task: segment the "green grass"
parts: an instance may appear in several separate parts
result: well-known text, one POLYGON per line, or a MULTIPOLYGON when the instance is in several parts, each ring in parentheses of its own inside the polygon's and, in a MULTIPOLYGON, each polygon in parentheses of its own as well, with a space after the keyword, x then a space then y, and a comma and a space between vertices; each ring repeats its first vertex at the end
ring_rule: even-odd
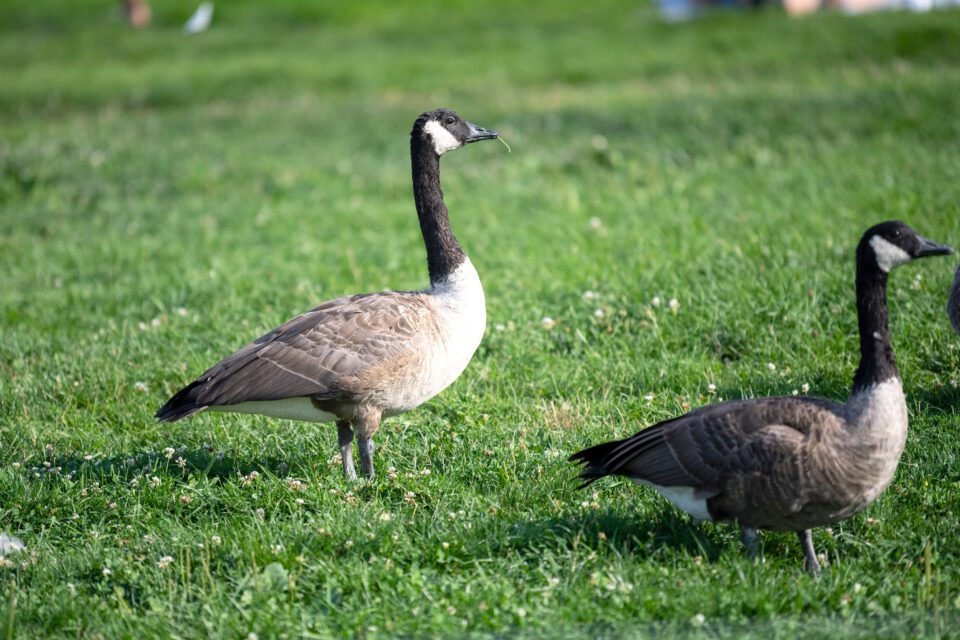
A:
POLYGON ((932 637, 954 634, 960 619, 960 466, 958 436, 960 345, 941 311, 955 261, 931 260, 899 270, 890 283, 892 332, 908 396, 912 433, 892 487, 866 512, 814 537, 829 563, 819 581, 801 573, 799 548, 792 534, 763 534, 764 563, 746 562, 733 527, 694 523, 648 491, 614 479, 578 493, 567 454, 716 399, 789 393, 807 383, 815 394, 843 400, 857 360, 851 254, 862 230, 881 219, 904 218, 933 240, 960 242, 960 13, 825 15, 794 22, 776 12, 712 16, 692 24, 666 25, 636 2, 448 3, 219 2, 213 30, 189 39, 178 31, 194 2, 155 2, 155 26, 139 34, 125 29, 110 2, 49 1, 0 4, 0 529, 22 537, 30 549, 0 570, 0 637, 290 637, 479 636, 932 637), (504 133, 514 153, 497 144, 475 145, 444 158, 444 186, 455 229, 485 281, 489 333, 462 379, 426 406, 385 423, 378 436, 378 479, 367 485, 340 478, 333 428, 245 416, 203 415, 172 425, 154 423, 152 413, 173 391, 216 360, 298 312, 341 293, 423 287, 427 274, 409 186, 408 130, 416 114, 441 105, 504 133))

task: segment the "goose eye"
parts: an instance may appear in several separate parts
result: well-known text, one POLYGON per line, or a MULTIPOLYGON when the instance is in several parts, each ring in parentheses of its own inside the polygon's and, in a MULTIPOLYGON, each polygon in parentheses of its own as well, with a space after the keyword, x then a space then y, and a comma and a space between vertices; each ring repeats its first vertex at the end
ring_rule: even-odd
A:
POLYGON ((891 237, 895 238, 899 238, 901 235, 901 231, 898 229, 896 229, 891 232, 891 237))
POLYGON ((444 122, 448 125, 453 125, 455 122, 455 118, 451 116, 448 116, 444 122))

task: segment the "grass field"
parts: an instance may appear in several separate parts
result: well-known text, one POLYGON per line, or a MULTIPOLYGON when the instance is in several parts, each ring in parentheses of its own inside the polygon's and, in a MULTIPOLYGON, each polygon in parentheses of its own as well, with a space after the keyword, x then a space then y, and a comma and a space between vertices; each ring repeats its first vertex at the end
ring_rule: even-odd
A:
POLYGON ((112 1, 0 3, 0 529, 20 536, 29 548, 0 567, 0 637, 168 638, 463 636, 946 637, 960 625, 960 345, 942 311, 955 260, 924 261, 896 272, 890 290, 892 331, 911 412, 911 434, 893 485, 873 507, 814 539, 830 563, 818 581, 804 575, 794 535, 763 534, 764 563, 747 563, 733 527, 694 523, 650 491, 613 479, 578 493, 566 456, 587 444, 621 436, 705 402, 797 391, 844 399, 857 362, 852 249, 868 224, 902 218, 932 239, 960 245, 960 11, 789 20, 776 12, 712 16, 691 24, 663 25, 646 3, 613 1, 377 3, 219 2, 213 30, 192 40, 178 31, 194 2, 155 2, 154 28, 136 33, 124 28, 112 1), (335 461, 335 429, 250 416, 204 415, 172 425, 156 424, 152 413, 174 390, 220 358, 296 313, 342 293, 424 287, 426 268, 409 185, 408 132, 415 115, 441 105, 502 133, 514 151, 489 142, 444 157, 443 180, 454 228, 485 282, 489 333, 461 380, 424 407, 387 422, 378 434, 377 479, 370 484, 345 481, 335 461))

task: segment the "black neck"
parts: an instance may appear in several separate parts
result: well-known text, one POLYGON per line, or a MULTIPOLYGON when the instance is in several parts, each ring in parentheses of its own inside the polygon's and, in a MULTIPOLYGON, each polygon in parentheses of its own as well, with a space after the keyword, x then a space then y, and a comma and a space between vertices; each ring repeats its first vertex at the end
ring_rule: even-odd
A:
POLYGON ((449 220, 448 211, 444 202, 439 177, 439 158, 427 142, 415 134, 411 139, 411 149, 414 196, 422 234, 426 249, 429 273, 431 284, 436 284, 446 279, 466 258, 452 231, 449 220))
POLYGON ((888 274, 869 262, 862 264, 858 260, 856 283, 857 302, 861 357, 860 363, 853 380, 853 393, 899 375, 889 334, 887 298, 886 294, 888 274))

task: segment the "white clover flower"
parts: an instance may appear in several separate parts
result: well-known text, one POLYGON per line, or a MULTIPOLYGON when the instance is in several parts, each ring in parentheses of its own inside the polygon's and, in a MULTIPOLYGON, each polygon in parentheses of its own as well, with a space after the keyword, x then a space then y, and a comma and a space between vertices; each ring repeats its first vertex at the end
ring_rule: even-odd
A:
POLYGON ((86 461, 91 461, 94 459, 93 455, 89 454, 87 454, 82 458, 86 461))
POLYGON ((388 522, 393 520, 393 515, 388 512, 384 512, 379 515, 379 520, 383 522, 388 522))
POLYGON ((104 567, 101 572, 101 574, 105 577, 109 576, 112 574, 112 570, 110 568, 104 567))
POLYGON ((164 456, 169 460, 173 458, 173 455, 177 452, 171 447, 166 447, 163 451, 164 456))
POLYGON ((598 319, 600 319, 604 318, 605 314, 604 310, 601 308, 597 308, 593 313, 594 317, 598 319))
POLYGON ((769 371, 775 371, 777 367, 776 366, 774 363, 771 362, 766 364, 766 366, 769 371))
POLYGON ((655 394, 651 393, 650 393, 643 395, 643 399, 649 402, 653 401, 655 397, 655 394))
POLYGON ((806 383, 804 383, 801 387, 802 392, 804 393, 808 393, 810 389, 810 385, 806 383))
POLYGON ((675 298, 671 298, 668 302, 668 306, 671 312, 677 312, 680 306, 679 301, 675 298))
POLYGON ((141 381, 136 381, 133 386, 136 391, 143 393, 146 393, 150 390, 147 384, 141 381))
POLYGON ((165 569, 171 565, 174 561, 172 556, 167 555, 160 558, 157 563, 158 568, 165 569))
POLYGON ((307 487, 306 483, 298 479, 290 478, 286 482, 288 488, 295 491, 304 491, 307 487))
POLYGON ((546 330, 550 330, 554 328, 557 323, 552 317, 546 316, 541 321, 541 327, 546 330))
POLYGON ((693 626, 700 627, 705 623, 706 619, 705 615, 701 613, 697 613, 691 618, 690 622, 693 626))
POLYGON ((654 296, 651 301, 651 305, 655 307, 659 307, 661 304, 661 298, 658 296, 654 296))
POLYGON ((582 296, 584 300, 592 300, 598 297, 600 295, 595 292, 591 290, 587 290, 583 292, 582 296))
POLYGON ((714 383, 710 383, 707 388, 709 393, 715 393, 717 388, 715 384, 714 383))
POLYGON ((297 498, 296 497, 295 502, 297 505, 303 505, 305 504, 305 500, 301 498, 297 498))
POLYGON ((211 538, 211 543, 215 545, 219 545, 222 544, 222 540, 221 536, 217 535, 213 535, 211 538))
POLYGON ((175 309, 175 313, 179 316, 183 317, 187 316, 189 312, 186 308, 182 307, 178 307, 176 308, 175 309))

